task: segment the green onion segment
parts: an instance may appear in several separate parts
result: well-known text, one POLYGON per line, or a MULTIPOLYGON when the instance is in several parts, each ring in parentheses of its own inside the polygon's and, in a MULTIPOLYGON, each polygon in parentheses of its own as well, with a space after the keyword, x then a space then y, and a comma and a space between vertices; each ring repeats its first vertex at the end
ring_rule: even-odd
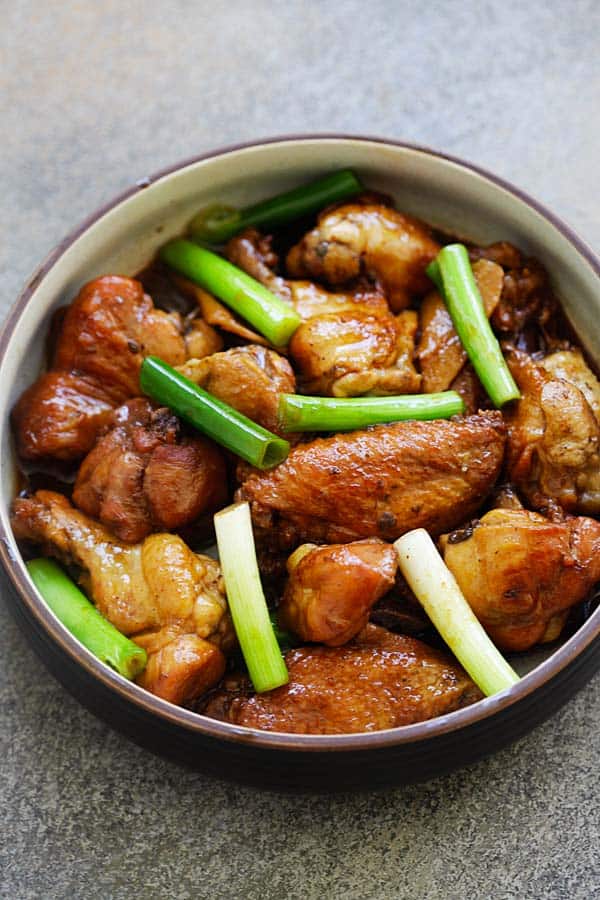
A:
POLYGON ((258 468, 267 469, 280 463, 287 457, 290 447, 289 442, 265 429, 188 379, 157 357, 145 357, 140 372, 140 389, 155 401, 170 408, 181 418, 218 443, 258 468))
POLYGON ((421 420, 447 418, 464 412, 464 402, 455 390, 423 395, 409 395, 382 397, 328 398, 289 394, 280 394, 278 412, 278 418, 282 428, 288 432, 313 431, 344 431, 362 428, 367 426, 411 419, 421 420))
POLYGON ((401 572, 436 628, 464 668, 485 695, 489 696, 509 688, 519 681, 519 677, 494 645, 475 616, 463 595, 454 577, 444 562, 427 531, 421 528, 411 531, 399 538, 394 544, 398 556, 401 572))
POLYGON ((245 502, 231 505, 215 515, 214 520, 220 563, 234 626, 253 686, 258 693, 271 690, 288 682, 288 672, 277 641, 270 618, 261 583, 256 556, 249 505, 245 502))
POLYGON ((104 618, 75 584, 53 560, 38 558, 25 564, 31 579, 49 607, 63 625, 92 653, 99 659, 109 665, 126 678, 133 679, 142 672, 146 665, 147 657, 145 650, 119 632, 108 620, 104 618))
POLYGON ((286 224, 303 216, 317 212, 328 205, 358 194, 363 190, 363 186, 355 174, 350 170, 341 170, 294 189, 240 210, 219 204, 213 204, 200 211, 192 220, 189 226, 189 233, 192 239, 202 242, 217 244, 223 243, 242 229, 251 226, 270 228, 286 224))
POLYGON ((496 337, 493 332, 485 312, 483 302, 472 271, 466 247, 461 244, 451 244, 442 248, 437 257, 427 268, 427 273, 440 291, 462 344, 481 382, 493 403, 498 408, 510 401, 520 398, 520 393, 509 370, 496 337))
POLYGON ((161 248, 159 256, 166 264, 217 297, 248 322, 273 345, 279 347, 285 346, 301 322, 300 316, 294 309, 249 275, 220 256, 185 239, 175 239, 161 248))

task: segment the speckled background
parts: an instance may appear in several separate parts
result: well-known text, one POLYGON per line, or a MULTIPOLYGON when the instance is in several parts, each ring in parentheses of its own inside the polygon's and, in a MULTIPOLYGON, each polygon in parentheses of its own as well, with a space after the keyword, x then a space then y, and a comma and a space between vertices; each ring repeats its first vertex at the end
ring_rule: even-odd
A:
MULTIPOLYGON (((593 246, 600 247, 599 187, 600 5, 596 0, 520 2, 314 2, 251 0, 231 2, 42 2, 14 0, 1 6, 2 199, 1 310, 5 313, 27 275, 54 244, 86 214, 137 179, 179 159, 226 143, 288 132, 341 131, 377 134, 428 144, 468 158, 517 183, 566 218, 593 246)), ((291 898, 403 898, 437 900, 600 897, 599 830, 600 678, 530 737, 473 768, 425 785, 371 795, 287 797, 220 783, 162 761, 127 742, 78 706, 41 668, 0 603, 0 780, 2 819, 0 897, 5 898, 291 898)))

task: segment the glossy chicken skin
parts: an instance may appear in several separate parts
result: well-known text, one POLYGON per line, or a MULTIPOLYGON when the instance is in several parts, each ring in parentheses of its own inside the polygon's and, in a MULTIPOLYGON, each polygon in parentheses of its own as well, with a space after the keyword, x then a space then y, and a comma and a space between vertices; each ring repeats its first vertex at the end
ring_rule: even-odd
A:
POLYGON ((149 664, 139 680, 148 690, 174 703, 189 703, 216 683, 225 670, 225 655, 235 642, 218 563, 210 558, 193 553, 179 537, 171 534, 154 534, 137 544, 123 544, 114 539, 107 529, 73 507, 64 496, 50 491, 39 491, 32 495, 15 499, 11 521, 17 539, 31 541, 41 546, 44 553, 82 568, 81 584, 100 612, 123 633, 130 636, 149 653, 149 664))
POLYGON ((362 202, 359 198, 355 201, 321 212, 316 226, 288 253, 287 266, 292 276, 302 278, 315 278, 332 285, 341 285, 364 274, 377 282, 383 290, 393 311, 398 311, 408 306, 415 295, 423 295, 432 285, 425 273, 426 266, 439 252, 440 246, 434 239, 429 228, 419 221, 392 208, 366 198, 362 202))
POLYGON ((239 498, 250 501, 255 526, 261 538, 274 549, 297 546, 301 542, 342 543, 368 537, 391 541, 413 528, 424 527, 434 534, 449 530, 473 514, 493 486, 501 467, 504 452, 505 432, 501 414, 492 412, 450 421, 404 422, 314 440, 294 447, 285 461, 267 472, 243 470, 239 498))
POLYGON ((168 409, 156 407, 147 399, 138 398, 129 401, 114 411, 109 431, 102 437, 81 464, 74 487, 73 502, 84 512, 105 524, 120 541, 138 542, 154 531, 167 531, 180 529, 196 520, 200 515, 214 512, 226 504, 228 492, 226 467, 223 455, 217 445, 200 435, 192 437, 182 436, 180 422, 168 409))
POLYGON ((369 624, 354 642, 341 647, 308 646, 289 651, 284 655, 289 674, 289 684, 263 694, 253 694, 246 679, 233 676, 224 680, 224 687, 211 696, 200 710, 207 715, 243 726, 269 731, 302 734, 338 734, 375 731, 411 724, 456 710, 481 699, 481 693, 460 667, 443 654, 410 637, 393 633, 369 624))
POLYGON ((570 608, 581 601, 600 577, 600 523, 591 518, 569 517, 563 522, 553 522, 537 513, 522 509, 494 509, 487 513, 471 528, 443 538, 442 543, 445 562, 454 575, 469 604, 498 647, 508 650, 519 651, 528 649, 537 643, 551 641, 559 636, 570 608))
MULTIPOLYGON (((558 507, 565 511, 596 515, 600 513, 600 425, 584 393, 575 382, 554 375, 523 352, 514 350, 505 356, 523 397, 506 410, 505 417, 508 426, 507 469, 509 478, 536 509, 550 509, 558 507)), ((594 375, 588 370, 587 382, 592 385, 590 399, 593 393, 594 375)), ((580 359, 579 374, 584 363, 580 359)), ((567 374, 563 363, 562 374, 567 374)))
POLYGON ((280 393, 295 393, 296 385, 294 373, 288 361, 273 350, 257 345, 250 345, 232 348, 199 360, 190 360, 178 369, 182 374, 254 421, 277 434, 280 430, 277 413, 280 393))
POLYGON ((414 342, 418 323, 415 312, 408 311, 401 317, 393 316, 383 295, 373 290, 358 289, 348 293, 333 293, 309 281, 286 280, 272 271, 278 260, 270 246, 270 240, 254 229, 247 229, 230 241, 227 248, 228 258, 246 271, 295 308, 303 320, 289 344, 290 356, 297 370, 302 389, 305 393, 339 396, 380 395, 418 392, 422 380, 414 365, 414 342))
POLYGON ((139 393, 139 371, 144 356, 155 354, 174 366, 185 361, 190 351, 198 353, 206 343, 206 335, 192 325, 186 336, 180 315, 155 309, 139 282, 122 276, 104 276, 86 284, 66 312, 61 326, 50 367, 20 398, 13 411, 13 422, 19 455, 30 460, 49 458, 70 461, 79 459, 92 448, 99 429, 110 419, 110 409, 139 393))
MULTIPOLYGON (((439 293, 433 291, 426 296, 420 308, 421 334, 417 354, 423 379, 422 386, 425 393, 447 390, 461 371, 467 359, 467 355, 455 329, 449 313, 439 293)), ((488 317, 492 314, 498 303, 502 292, 504 274, 502 268, 495 263, 482 259, 473 264, 473 271, 488 317)))
POLYGON ((293 632, 303 641, 317 642, 332 646, 345 644, 366 626, 372 605, 393 586, 397 567, 397 555, 393 547, 374 538, 351 543, 321 546, 307 545, 298 548, 289 559, 287 565, 289 577, 278 611, 280 625, 293 632))

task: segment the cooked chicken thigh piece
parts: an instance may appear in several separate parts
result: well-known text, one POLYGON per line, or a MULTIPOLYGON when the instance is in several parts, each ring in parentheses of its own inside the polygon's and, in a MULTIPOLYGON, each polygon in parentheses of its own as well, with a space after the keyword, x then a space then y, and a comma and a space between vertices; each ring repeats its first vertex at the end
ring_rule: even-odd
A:
MULTIPOLYGON (((467 354, 459 338, 445 304, 438 292, 434 291, 426 296, 420 308, 421 326, 421 335, 417 351, 422 377, 422 388, 425 393, 447 390, 461 371, 467 359, 467 354)), ((500 266, 483 258, 473 264, 473 273, 481 294, 486 312, 489 318, 499 302, 502 290, 504 273, 500 266)))
POLYGON ((569 517, 563 522, 553 522, 538 514, 524 509, 494 509, 487 513, 470 528, 443 537, 441 541, 446 564, 452 572, 471 607, 499 648, 516 651, 527 650, 536 643, 552 641, 559 636, 571 607, 581 601, 600 577, 600 523, 591 518, 569 517))
POLYGON ((317 546, 308 544, 300 547, 289 557, 287 565, 289 577, 278 611, 279 622, 302 640, 336 646, 346 643, 366 626, 372 605, 393 586, 397 567, 397 554, 392 546, 376 539, 368 539, 347 544, 317 546))
POLYGON ((277 412, 280 393, 294 393, 296 388, 295 376, 287 360, 274 351, 264 347, 252 345, 237 347, 197 360, 193 359, 177 368, 182 374, 254 421, 276 433, 280 432, 277 412))
POLYGON ((273 469, 263 472, 240 467, 242 484, 237 497, 250 501, 256 532, 264 546, 275 551, 289 549, 303 542, 340 543, 375 536, 390 541, 413 528, 424 527, 436 535, 456 526, 475 512, 495 483, 503 460, 505 432, 501 413, 491 412, 452 421, 402 422, 315 440, 295 446, 285 461, 273 469))
POLYGON ((49 372, 44 374, 24 392, 13 410, 13 421, 19 455, 30 460, 53 458, 68 461, 77 460, 92 448, 99 429, 108 421, 110 408, 139 393, 139 372, 144 356, 156 354, 173 366, 183 363, 191 351, 198 353, 208 344, 205 330, 191 322, 186 335, 183 321, 179 315, 155 309, 139 282, 122 276, 104 276, 86 284, 67 310, 61 325, 49 372))
POLYGON ((209 716, 243 726, 268 731, 302 734, 338 734, 376 731, 410 724, 448 713, 476 702, 482 695, 460 666, 445 655, 410 637, 389 632, 370 623, 353 642, 341 647, 308 646, 288 651, 285 656, 289 677, 289 684, 264 694, 254 694, 247 679, 242 676, 225 678, 224 687, 212 694, 199 710, 209 716))
POLYGON ((425 273, 428 263, 435 258, 440 249, 429 228, 418 220, 368 198, 358 200, 321 212, 317 225, 288 253, 287 266, 292 276, 300 278, 315 278, 332 285, 339 285, 363 275, 375 280, 382 288, 393 310, 398 311, 408 306, 415 295, 422 295, 430 289, 431 283, 425 273))
POLYGON ((151 659, 139 682, 156 694, 175 703, 189 703, 218 681, 225 669, 225 653, 231 649, 235 640, 218 563, 208 557, 193 553, 179 537, 171 534, 154 534, 137 544, 123 544, 115 540, 107 529, 73 507, 64 496, 50 491, 39 491, 32 495, 15 499, 11 520, 16 539, 38 543, 45 553, 82 569, 81 584, 100 612, 121 631, 146 648, 151 659))
POLYGON ((74 487, 73 501, 82 511, 99 520, 121 541, 138 542, 154 531, 167 531, 180 529, 196 520, 200 515, 214 512, 226 503, 228 492, 227 475, 224 457, 216 444, 199 435, 193 437, 181 436, 181 422, 168 409, 156 407, 146 399, 139 398, 129 401, 114 411, 109 431, 102 437, 81 464, 74 487))
MULTIPOLYGON (((508 427, 507 466, 509 478, 537 510, 559 506, 564 511, 600 515, 600 425, 584 393, 575 383, 553 375, 546 368, 521 351, 513 350, 507 354, 507 361, 522 394, 521 399, 505 410, 505 418, 508 427)), ((594 376, 590 371, 585 379, 590 388, 585 390, 591 398, 594 394, 594 376)), ((578 379, 581 373, 582 360, 577 366, 578 379)), ((561 373, 568 374, 563 364, 561 373)))
POLYGON ((292 337, 289 347, 290 356, 298 370, 302 390, 307 393, 340 396, 376 395, 414 393, 420 389, 421 378, 414 365, 414 343, 418 323, 416 313, 408 310, 403 317, 393 317, 383 295, 374 291, 357 291, 353 293, 333 293, 309 281, 288 281, 271 271, 278 259, 270 248, 270 239, 262 236, 254 229, 247 229, 229 242, 227 249, 229 259, 242 268, 295 308, 304 321, 292 337))

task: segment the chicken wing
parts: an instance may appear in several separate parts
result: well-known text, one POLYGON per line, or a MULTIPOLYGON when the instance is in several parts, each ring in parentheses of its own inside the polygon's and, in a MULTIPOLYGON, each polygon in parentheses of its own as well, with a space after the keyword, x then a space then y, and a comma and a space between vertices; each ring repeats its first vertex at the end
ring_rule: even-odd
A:
MULTIPOLYGON (((557 505, 564 511, 596 515, 600 513, 600 425, 582 389, 577 386, 577 379, 569 380, 555 375, 522 351, 513 350, 507 354, 507 361, 522 394, 521 399, 506 410, 505 417, 508 427, 507 460, 508 476, 535 508, 543 510, 557 505)), ((593 400, 595 379, 589 369, 585 379, 587 395, 593 400)), ((570 372, 561 364, 549 357, 549 365, 566 376, 570 372)), ((581 377, 583 363, 581 359, 577 366, 577 378, 581 377)))
POLYGON ((193 553, 179 537, 169 534, 154 534, 137 544, 120 544, 104 527, 73 507, 64 496, 50 491, 39 491, 32 495, 15 499, 11 520, 16 538, 39 544, 45 553, 82 569, 81 584, 100 612, 120 630, 146 649, 151 659, 139 682, 156 694, 175 703, 188 703, 217 682, 225 669, 225 653, 231 650, 235 641, 219 567, 211 558, 193 553))
POLYGON ((296 388, 294 373, 287 360, 274 351, 258 345, 250 345, 238 347, 197 360, 190 360, 178 368, 182 374, 254 421, 276 433, 280 432, 277 412, 280 393, 294 393, 296 388))
POLYGON ((373 290, 357 289, 350 293, 333 293, 309 281, 290 281, 276 275, 272 268, 278 262, 268 239, 254 229, 247 229, 230 241, 227 248, 228 258, 246 271, 295 308, 303 320, 293 337, 289 347, 290 355, 299 372, 299 378, 303 392, 337 396, 357 396, 367 394, 386 394, 415 393, 420 389, 421 378, 414 365, 415 336, 418 324, 416 314, 409 310, 401 317, 393 317, 383 295, 373 290))
POLYGON ((425 273, 426 265, 435 258, 440 249, 429 228, 416 219, 383 204, 359 199, 325 211, 319 216, 317 225, 287 255, 287 267, 293 277, 318 279, 332 285, 343 284, 363 274, 380 284, 392 309, 398 311, 408 306, 415 295, 422 295, 430 289, 431 283, 425 273))
POLYGON ((180 421, 166 408, 156 408, 148 400, 138 398, 129 401, 114 411, 110 430, 102 437, 81 464, 73 490, 73 501, 83 512, 101 521, 120 541, 139 542, 152 532, 182 529, 203 514, 214 512, 226 503, 228 492, 226 467, 223 455, 214 443, 200 436, 190 437, 182 436, 180 421))
POLYGON ((289 684, 264 694, 253 694, 246 678, 233 676, 225 680, 225 686, 211 695, 198 710, 211 717, 260 730, 301 734, 337 734, 376 731, 410 724, 448 713, 476 702, 482 695, 460 666, 445 655, 410 637, 391 633, 370 623, 355 641, 342 647, 308 646, 286 652, 285 660, 289 673, 289 684))
POLYGON ((346 643, 366 626, 372 605, 393 586, 397 567, 397 556, 393 547, 375 538, 356 542, 318 547, 308 544, 298 548, 288 560, 287 567, 290 576, 278 610, 278 618, 283 627, 292 631, 302 640, 336 646, 346 643))
POLYGON ((496 644, 503 649, 517 651, 525 650, 540 642, 552 641, 559 636, 570 608, 581 601, 600 577, 600 523, 590 518, 570 517, 563 522, 553 522, 537 513, 522 509, 492 509, 470 528, 443 537, 441 541, 446 564, 452 572, 471 607, 496 644))
MULTIPOLYGON (((447 390, 461 371, 467 359, 467 355, 455 329, 449 313, 439 293, 433 291, 426 296, 420 308, 421 328, 421 335, 417 351, 422 377, 422 388, 425 393, 447 390)), ((473 263, 473 272, 481 294, 488 317, 492 314, 500 299, 504 276, 502 268, 495 263, 483 259, 473 263)))
POLYGON ((493 486, 501 467, 504 452, 505 432, 501 413, 491 412, 451 421, 402 422, 314 440, 294 447, 285 461, 267 473, 240 468, 242 484, 237 496, 250 502, 256 530, 264 545, 276 552, 294 547, 303 542, 342 543, 368 537, 377 537, 391 541, 413 528, 424 527, 435 534, 448 530, 473 514, 493 486))
MULTIPOLYGON (((86 284, 67 310, 61 325, 49 372, 41 376, 20 398, 13 411, 13 422, 19 455, 28 460, 52 458, 68 461, 78 460, 92 448, 99 430, 110 418, 110 409, 139 393, 139 371, 144 356, 155 354, 174 366, 183 363, 189 354, 183 320, 179 315, 155 309, 139 282, 122 276, 104 276, 86 284)), ((191 350, 198 353, 200 349, 198 328, 190 322, 188 334, 191 350)), ((206 334, 202 331, 202 340, 206 342, 206 334)))

